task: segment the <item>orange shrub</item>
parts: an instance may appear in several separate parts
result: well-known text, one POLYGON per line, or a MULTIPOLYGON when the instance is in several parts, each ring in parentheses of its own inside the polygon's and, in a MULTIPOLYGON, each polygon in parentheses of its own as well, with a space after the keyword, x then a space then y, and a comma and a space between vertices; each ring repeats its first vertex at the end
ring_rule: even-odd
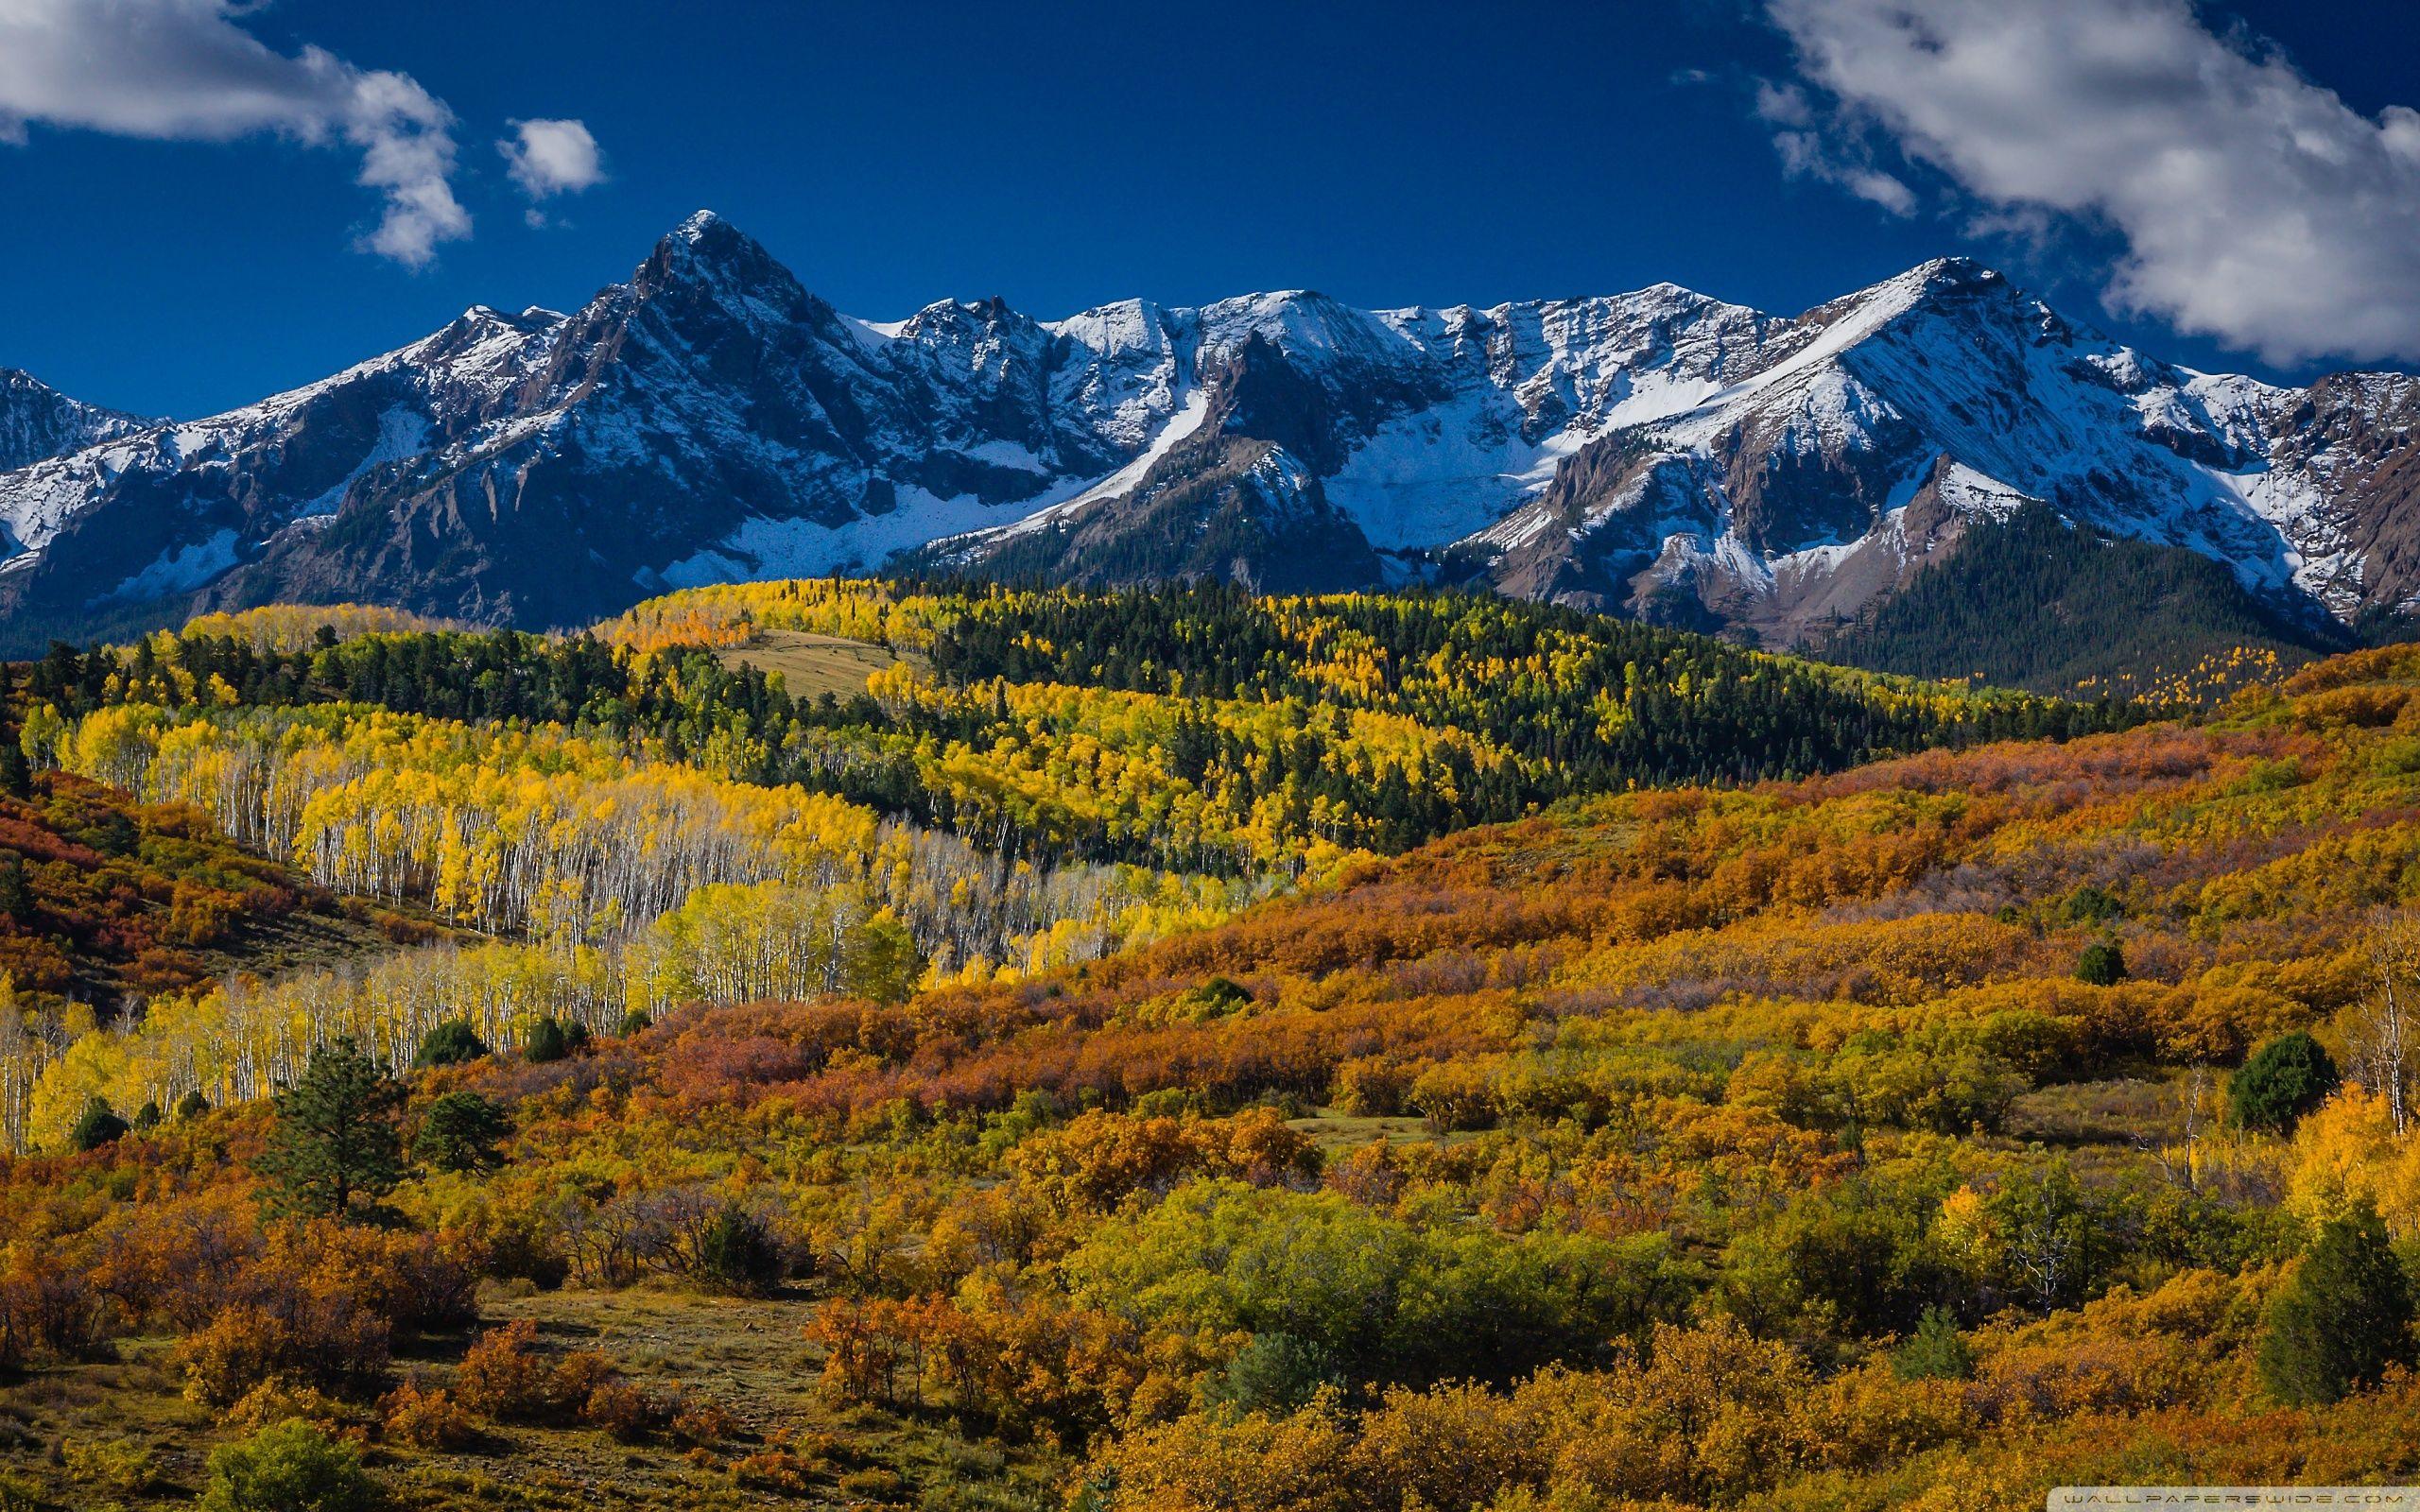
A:
POLYGON ((382 1398, 379 1406, 388 1437, 418 1448, 439 1450, 461 1448, 475 1442, 479 1435, 472 1417, 458 1399, 445 1389, 424 1387, 417 1383, 407 1383, 382 1398))
POLYGON ((579 1408, 580 1421, 623 1441, 635 1441, 666 1423, 672 1415, 668 1405, 642 1387, 632 1383, 609 1380, 593 1386, 579 1408))
POLYGON ((536 1420, 556 1410, 553 1366, 536 1348, 536 1327, 529 1319, 516 1319, 484 1333, 468 1349, 457 1371, 455 1389, 463 1402, 476 1412, 501 1421, 536 1420))
POLYGON ((683 1392, 675 1403, 667 1428, 674 1438, 695 1446, 705 1447, 728 1441, 739 1434, 741 1425, 734 1415, 712 1398, 683 1392))
POLYGON ((254 1291, 254 1299, 225 1307, 204 1328, 181 1341, 176 1355, 185 1374, 187 1393, 198 1400, 221 1405, 233 1402, 266 1381, 282 1378, 341 1394, 367 1385, 388 1364, 389 1325, 343 1289, 321 1280, 271 1276, 254 1291))

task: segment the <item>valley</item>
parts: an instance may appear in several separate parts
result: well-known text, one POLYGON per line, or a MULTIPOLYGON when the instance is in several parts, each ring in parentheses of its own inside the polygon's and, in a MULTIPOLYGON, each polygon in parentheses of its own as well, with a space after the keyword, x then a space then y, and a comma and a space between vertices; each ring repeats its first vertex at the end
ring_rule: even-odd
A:
MULTIPOLYGON (((0 1481, 18 1506, 181 1505, 233 1450, 318 1454, 415 1506, 1421 1507, 2035 1506, 2049 1485, 2129 1479, 2355 1479, 2411 1469, 2410 1376, 2391 1334, 2293 1343, 2291 1310, 2390 1305, 2316 1287, 2324 1252, 2392 1256, 2414 1239, 2408 1044, 2382 1006, 2407 988, 2420 662, 2397 646, 2240 677, 2220 704, 2077 703, 1800 663, 1696 636, 1479 595, 1259 598, 1233 590, 1075 591, 818 580, 683 593, 562 640, 273 610, 13 668, 9 715, 36 795, 122 790, 329 913, 387 922, 384 949, 320 962, 236 954, 234 974, 17 981, 0 1038, 15 1155, 1 1160, 0 1481), (361 1143, 316 1143, 305 1093, 368 1121, 361 1143)), ((0 923, 9 960, 35 960, 64 921, 50 906, 0 923)), ((150 816, 128 864, 177 864, 150 816)))
POLYGON ((982 6, 0 0, 0 1512, 1969 1512, 2420 1503, 2420 10, 2194 0, 1759 0, 1715 6, 982 6))

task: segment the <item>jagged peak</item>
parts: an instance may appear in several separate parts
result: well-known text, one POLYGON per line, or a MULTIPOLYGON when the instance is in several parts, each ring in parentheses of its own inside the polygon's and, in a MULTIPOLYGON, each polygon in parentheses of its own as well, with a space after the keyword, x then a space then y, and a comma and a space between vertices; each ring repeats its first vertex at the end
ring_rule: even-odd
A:
POLYGON ((516 316, 480 302, 468 307, 463 313, 414 347, 405 349, 424 360, 437 357, 461 345, 532 334, 562 321, 564 316, 534 307, 516 316))
POLYGON ((948 341, 1001 333, 1033 333, 1037 339, 1047 334, 1046 326, 1013 307, 1005 298, 996 295, 976 300, 942 299, 924 307, 896 327, 895 336, 911 340, 930 336, 948 341))
POLYGON ((1325 319, 1341 316, 1357 319, 1368 319, 1373 313, 1351 307, 1328 295, 1313 289, 1294 288, 1251 292, 1220 300, 1201 307, 1201 314, 1212 318, 1250 318, 1288 313, 1312 315, 1325 319))
POLYGON ((66 393, 24 369, 0 365, 0 390, 26 399, 56 405, 64 410, 79 413, 94 420, 135 423, 148 422, 143 417, 79 399, 66 393))
POLYGON ((1920 277, 1928 282, 1966 283, 1986 284, 2005 278, 1997 270, 1968 255, 1953 254, 1932 258, 1910 269, 1908 276, 1920 277))
POLYGON ((1891 303, 1906 308, 1945 296, 1996 290, 2015 295, 2022 291, 2002 273, 1969 256, 1944 256, 1931 259, 1818 308, 1828 309, 1891 303))
POLYGON ((761 303, 788 311, 795 318, 803 318, 816 302, 789 270, 766 249, 724 218, 709 211, 700 211, 657 242, 648 259, 633 274, 629 290, 644 300, 681 286, 702 292, 710 301, 729 305, 736 301, 761 303))
POLYGON ((709 210, 700 210, 683 220, 657 242, 650 263, 673 267, 744 262, 781 266, 762 246, 724 217, 709 210))
POLYGON ((32 392, 54 397, 71 404, 78 403, 26 369, 0 365, 0 387, 20 392, 32 392))
POLYGON ((1388 324, 1385 316, 1355 308, 1315 290, 1292 289, 1244 295, 1214 302, 1199 311, 1207 349, 1231 352, 1254 334, 1291 353, 1300 355, 1314 352, 1372 353, 1406 340, 1401 331, 1388 324))

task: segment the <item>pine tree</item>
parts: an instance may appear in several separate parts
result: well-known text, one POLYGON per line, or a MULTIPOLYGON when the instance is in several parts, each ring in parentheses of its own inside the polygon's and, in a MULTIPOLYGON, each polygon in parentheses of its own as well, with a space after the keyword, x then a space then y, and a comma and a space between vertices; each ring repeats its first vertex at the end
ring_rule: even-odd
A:
POLYGON ((275 1121, 270 1145, 257 1165, 275 1184, 274 1211, 316 1216, 349 1214, 357 1198, 378 1198, 393 1188, 402 1175, 397 1117, 404 1094, 401 1086, 349 1036, 316 1049, 301 1079, 274 1094, 275 1121))
POLYGON ((415 1067, 424 1069, 465 1063, 490 1055, 490 1047, 477 1036, 470 1022, 461 1019, 450 1019, 434 1025, 424 1036, 413 1062, 415 1067))
POLYGON ((1915 1333, 1893 1356, 1893 1369, 1900 1379, 1967 1379, 1973 1375, 1976 1362, 1973 1349, 1960 1334, 1953 1316, 1945 1308, 1930 1307, 1924 1312, 1915 1333))
POLYGON ((30 920, 34 910, 33 897, 25 871, 22 856, 14 850, 0 851, 0 917, 21 922, 30 920))
POLYGON ((502 1164, 500 1143, 512 1133, 512 1120, 501 1105, 478 1093, 456 1091, 442 1095, 430 1104, 412 1141, 411 1153, 416 1160, 439 1171, 457 1173, 485 1172, 502 1164))
POLYGON ((69 1143, 76 1151, 88 1152, 116 1142, 129 1132, 129 1124, 101 1097, 95 1094, 86 1105, 69 1134, 69 1143))
POLYGON ((2413 1304, 2405 1277, 2376 1209, 2366 1202, 2325 1225, 2272 1306, 2257 1363, 2264 1383, 2279 1400, 2296 1405, 2327 1404, 2379 1378, 2389 1365, 2413 1361, 2413 1304))
POLYGON ((2259 1047, 2231 1079, 2228 1093, 2238 1124, 2244 1127, 2290 1132, 2302 1116, 2322 1103, 2339 1081, 2339 1072, 2332 1058, 2308 1033, 2298 1031, 2279 1037, 2259 1047))

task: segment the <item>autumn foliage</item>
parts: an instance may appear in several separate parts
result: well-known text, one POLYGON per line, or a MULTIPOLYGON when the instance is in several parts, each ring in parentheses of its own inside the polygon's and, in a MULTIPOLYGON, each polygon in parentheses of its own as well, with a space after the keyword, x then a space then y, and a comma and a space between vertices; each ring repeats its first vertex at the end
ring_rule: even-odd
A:
MULTIPOLYGON (((2412 1005, 2420 1000, 2420 683, 2409 652, 2364 652, 2244 693, 2214 718, 1987 741, 1743 781, 1543 794, 1516 783, 1556 758, 1526 730, 1492 748, 1518 814, 1387 845, 1383 773, 1445 760, 1426 741, 1482 704, 1465 652, 1530 635, 1503 676, 1552 681, 1622 641, 1446 604, 1143 605, 1134 645, 1184 648, 1201 623, 1233 632, 1186 662, 1107 660, 1092 603, 811 586, 715 593, 633 611, 599 667, 655 666, 762 624, 880 639, 925 657, 872 693, 957 729, 913 756, 981 794, 939 827, 807 785, 705 767, 647 732, 364 708, 96 700, 53 732, 62 761, 201 804, 221 833, 256 826, 303 874, 409 902, 484 934, 351 971, 154 995, 144 1015, 27 1053, 33 1152, 0 1161, 0 1370, 48 1372, 138 1334, 172 1338, 177 1380, 228 1420, 316 1402, 396 1456, 568 1435, 692 1453, 735 1493, 904 1501, 904 1482, 801 1430, 641 1376, 604 1341, 477 1318, 479 1287, 657 1297, 779 1319, 796 1383, 831 1423, 928 1426, 1046 1461, 1068 1505, 1091 1511, 2035 1506, 2059 1483, 2382 1481, 2412 1472, 2409 1254, 2420 1232, 2412 1005), (345 1217, 279 1213, 280 1087, 342 1035, 397 1084, 395 1168, 345 1217), (1317 686, 1345 727, 1272 807, 1155 804, 1178 723, 1213 714, 1204 762, 1279 760, 1317 686), (1082 857, 1086 834, 1201 837, 1200 869, 1082 857), (119 1137, 79 1153, 60 1136, 95 1094, 129 1113, 119 1137), (2230 1096, 2246 1064, 2298 1072, 2278 1097, 2230 1096), (477 1158, 420 1133, 479 1110, 477 1158), (2096 946, 2124 969, 2077 972, 2096 946)), ((1948 717, 1928 691, 1806 673, 1834 695, 1948 717)))

